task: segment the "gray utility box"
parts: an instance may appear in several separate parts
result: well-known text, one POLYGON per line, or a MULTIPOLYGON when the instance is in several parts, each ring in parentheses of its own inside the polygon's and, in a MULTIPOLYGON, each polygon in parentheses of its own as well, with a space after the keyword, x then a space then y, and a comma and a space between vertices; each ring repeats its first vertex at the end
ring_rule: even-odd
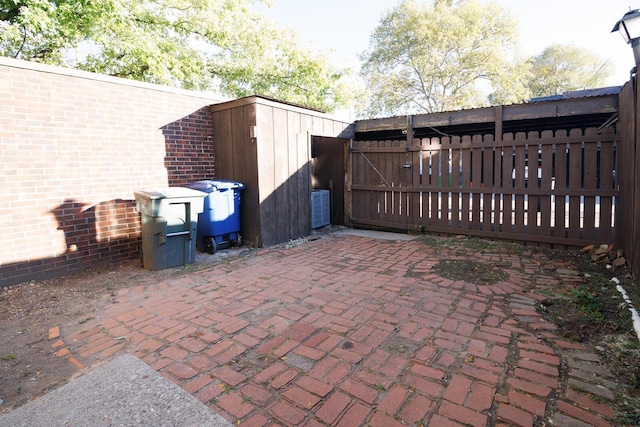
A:
POLYGON ((330 224, 330 190, 312 190, 311 195, 311 228, 314 229, 330 224))
POLYGON ((195 249, 198 214, 202 212, 204 199, 206 193, 192 189, 177 187, 171 187, 162 189, 146 191, 134 191, 137 211, 141 213, 142 233, 142 243, 143 267, 150 270, 157 270, 189 264, 195 262, 195 249))

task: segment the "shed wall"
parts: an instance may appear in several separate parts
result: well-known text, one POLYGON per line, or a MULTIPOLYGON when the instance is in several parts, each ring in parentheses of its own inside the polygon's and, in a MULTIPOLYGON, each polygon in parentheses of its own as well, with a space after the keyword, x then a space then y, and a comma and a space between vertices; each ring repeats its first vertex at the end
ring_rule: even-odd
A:
POLYGON ((247 243, 258 247, 269 246, 305 236, 311 232, 310 213, 311 172, 310 168, 311 152, 310 141, 312 136, 339 137, 351 137, 351 125, 315 111, 258 97, 251 97, 212 106, 217 154, 217 178, 239 181, 245 184, 240 212, 243 240, 247 243))

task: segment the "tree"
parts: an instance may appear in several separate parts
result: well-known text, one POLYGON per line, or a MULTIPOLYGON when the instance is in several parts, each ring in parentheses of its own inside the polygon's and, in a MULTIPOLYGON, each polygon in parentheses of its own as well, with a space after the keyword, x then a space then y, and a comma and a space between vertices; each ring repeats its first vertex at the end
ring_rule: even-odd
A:
POLYGON ((474 107, 486 104, 486 96, 478 82, 504 79, 504 73, 515 54, 515 24, 509 13, 494 3, 482 4, 476 0, 436 0, 427 2, 416 0, 403 0, 398 6, 383 17, 371 37, 369 49, 362 55, 363 62, 362 75, 370 89, 371 102, 367 114, 372 115, 421 112, 425 113, 474 107))
POLYGON ((220 90, 229 96, 265 95, 322 109, 333 110, 345 102, 345 91, 339 82, 347 71, 334 69, 322 55, 313 53, 294 42, 295 36, 290 31, 279 28, 252 8, 255 2, 269 0, 0 0, 0 55, 56 65, 68 66, 98 73, 190 89, 220 90))
POLYGON ((547 47, 541 54, 530 59, 529 79, 527 85, 532 97, 541 97, 561 94, 566 91, 577 90, 604 86, 612 71, 610 63, 587 51, 572 45, 563 45, 558 44, 547 47))
POLYGON ((61 0, 55 1, 31 0, 20 1, 10 0, 0 0, 0 53, 5 56, 54 64, 62 63, 63 57, 63 52, 88 34, 89 27, 86 23, 96 16, 102 4, 90 2, 81 2, 74 0, 61 0), (73 24, 74 20, 83 24, 73 24))
POLYGON ((487 97, 487 100, 490 105, 504 105, 527 102, 531 97, 531 92, 529 86, 532 76, 532 68, 531 70, 532 61, 530 57, 523 60, 517 59, 510 63, 504 64, 502 68, 496 72, 491 82, 490 92, 487 97))
POLYGON ((574 46, 552 45, 539 55, 523 59, 518 56, 515 32, 517 24, 508 11, 493 3, 482 4, 476 0, 403 0, 399 5, 384 16, 372 34, 369 48, 362 56, 363 63, 361 74, 369 90, 369 103, 363 114, 371 116, 434 112, 491 105, 527 102, 530 98, 559 94, 565 91, 603 86, 611 72, 611 65, 585 50, 574 46))
POLYGON ((251 22, 251 28, 226 41, 224 48, 215 54, 209 66, 212 74, 220 80, 220 85, 224 92, 240 97, 257 93, 323 110, 333 111, 337 108, 346 105, 350 97, 344 78, 348 76, 348 70, 335 70, 325 55, 313 53, 303 48, 297 43, 295 34, 287 29, 280 29, 265 21, 258 21, 251 22))

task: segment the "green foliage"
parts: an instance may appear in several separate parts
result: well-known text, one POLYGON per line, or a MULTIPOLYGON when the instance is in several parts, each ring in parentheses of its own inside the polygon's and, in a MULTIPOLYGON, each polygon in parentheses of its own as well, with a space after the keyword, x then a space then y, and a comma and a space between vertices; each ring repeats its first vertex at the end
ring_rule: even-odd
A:
POLYGON ((504 64, 503 68, 497 71, 492 82, 492 87, 493 91, 488 95, 488 102, 492 105, 506 105, 527 102, 531 97, 531 92, 529 86, 532 77, 531 60, 524 60, 520 61, 516 60, 516 62, 504 64))
POLYGON ((363 54, 362 75, 371 91, 371 104, 367 113, 373 115, 418 112, 425 113, 476 107, 485 103, 485 98, 477 83, 481 81, 490 82, 502 73, 508 58, 513 57, 515 45, 514 21, 509 13, 494 3, 481 3, 476 0, 440 0, 429 2, 414 0, 403 0, 397 7, 384 16, 372 35, 369 50, 363 54))
POLYGON ((360 114, 372 116, 438 112, 485 106, 526 102, 533 97, 560 94, 565 91, 603 86, 611 71, 609 64, 586 51, 572 46, 553 45, 544 50, 539 56, 522 59, 518 53, 516 35, 517 23, 508 10, 494 3, 475 0, 402 0, 399 5, 384 16, 372 34, 369 48, 362 56, 363 64, 361 73, 369 92, 370 103, 360 114))
POLYGON ((66 66, 103 74, 190 89, 220 90, 227 95, 235 97, 258 94, 321 109, 332 110, 345 105, 348 92, 343 79, 348 71, 334 69, 322 55, 313 53, 294 42, 295 36, 288 30, 279 28, 252 8, 256 2, 269 3, 263 0, 0 0, 0 55, 50 64, 66 66))
POLYGON ((599 297, 588 290, 586 286, 582 285, 577 289, 572 290, 572 302, 577 305, 580 310, 587 315, 597 321, 600 321, 604 319, 604 314, 603 312, 604 306, 599 297))
POLYGON ((612 71, 611 64, 586 50, 572 45, 564 45, 556 44, 546 48, 541 54, 525 59, 507 67, 498 77, 495 81, 494 92, 489 95, 489 99, 492 104, 506 104, 523 102, 531 98, 559 95, 567 91, 579 90, 604 86, 612 71))
POLYGON ((16 359, 16 355, 12 353, 6 355, 1 357, 1 360, 7 362, 7 361, 11 361, 16 359))
POLYGON ((62 62, 64 49, 68 49, 88 35, 89 29, 86 22, 95 18, 102 5, 98 2, 71 0, 59 0, 55 1, 39 0, 0 0, 0 53, 4 56, 25 59, 54 64, 62 62), (81 25, 74 24, 77 20, 81 25))
MULTIPOLYGON (((620 404, 623 410, 617 412, 614 419, 615 425, 626 426, 636 426, 640 425, 640 408, 636 402, 629 399, 629 400, 623 398, 618 400, 620 400, 620 404)), ((636 380, 635 375, 634 376, 634 380, 636 380)))
POLYGON ((214 75, 220 78, 223 91, 239 97, 255 94, 260 94, 315 108, 332 111, 346 103, 348 91, 341 80, 348 75, 347 70, 334 70, 324 55, 312 53, 297 44, 295 34, 286 29, 279 29, 267 22, 257 20, 243 33, 242 38, 227 41, 226 47, 214 55, 209 68, 214 75))
POLYGON ((369 116, 433 112, 526 101, 531 97, 559 94, 565 91, 602 85, 610 71, 609 65, 587 52, 571 46, 552 45, 538 56, 521 60, 517 56, 515 32, 516 23, 509 12, 496 4, 470 0, 403 0, 383 17, 371 37, 369 49, 363 55, 362 75, 366 89, 356 87, 348 70, 334 68, 323 54, 313 52, 296 41, 296 35, 287 29, 279 27, 254 10, 255 3, 268 4, 269 0, 0 0, 0 55, 188 89, 219 91, 233 98, 256 94, 330 111, 355 103, 359 111, 369 116))
POLYGON ((530 60, 530 78, 527 85, 532 97, 539 97, 560 94, 566 91, 577 90, 603 86, 611 73, 611 65, 607 62, 583 49, 572 45, 561 45, 557 44, 548 47, 539 55, 530 60))

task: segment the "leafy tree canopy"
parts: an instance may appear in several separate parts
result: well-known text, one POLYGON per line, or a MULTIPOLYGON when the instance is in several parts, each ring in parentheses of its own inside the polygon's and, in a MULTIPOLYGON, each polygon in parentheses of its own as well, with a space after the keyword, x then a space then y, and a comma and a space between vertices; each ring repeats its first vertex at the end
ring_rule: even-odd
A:
POLYGON ((371 36, 369 48, 362 56, 363 63, 361 74, 369 90, 369 101, 363 115, 373 116, 436 112, 501 104, 524 102, 533 97, 553 95, 569 90, 601 86, 610 74, 610 67, 598 58, 586 51, 572 46, 555 45, 548 48, 540 55, 523 59, 518 55, 516 34, 517 23, 508 11, 495 3, 481 3, 477 0, 404 0, 383 17, 371 36))
POLYGON ((414 112, 431 112, 474 107, 483 103, 483 94, 476 83, 481 80, 490 81, 504 70, 508 58, 512 57, 515 45, 514 21, 509 14, 494 3, 482 4, 476 0, 438 0, 432 1, 404 0, 384 17, 371 36, 369 49, 362 56, 363 62, 362 74, 371 90, 371 102, 368 113, 372 115, 414 112))
POLYGON ((611 64, 583 49, 572 45, 564 45, 556 44, 546 48, 542 53, 530 59, 530 78, 527 85, 532 97, 540 97, 561 94, 566 91, 577 90, 604 86, 612 71, 611 64))
POLYGON ((254 4, 260 1, 268 4, 268 0, 0 0, 0 55, 49 64, 67 66, 98 73, 190 89, 220 90, 225 94, 236 97, 259 94, 330 111, 345 104, 347 90, 339 83, 347 71, 334 69, 323 55, 312 52, 295 42, 295 35, 289 30, 278 27, 254 10, 254 4))

